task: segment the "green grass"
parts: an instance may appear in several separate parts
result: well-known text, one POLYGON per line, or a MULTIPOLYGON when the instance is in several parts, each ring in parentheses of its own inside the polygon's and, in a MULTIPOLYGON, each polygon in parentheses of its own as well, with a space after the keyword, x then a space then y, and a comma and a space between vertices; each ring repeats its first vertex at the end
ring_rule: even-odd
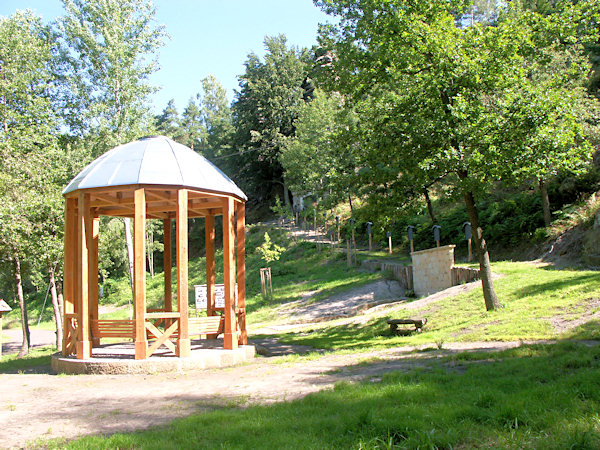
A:
MULTIPOLYGON (((467 293, 445 299, 416 310, 390 310, 366 323, 342 326, 332 325, 306 333, 280 335, 283 342, 307 345, 327 349, 353 349, 387 347, 435 342, 466 341, 498 341, 552 339, 559 337, 550 320, 554 316, 567 320, 575 320, 583 315, 589 303, 600 298, 600 274, 594 271, 560 270, 523 263, 502 262, 493 264, 493 271, 506 275, 493 283, 504 308, 493 312, 486 312, 481 289, 477 288, 467 293), (426 317, 428 322, 422 333, 405 336, 390 336, 386 320, 390 317, 426 317)), ((600 339, 600 328, 592 323, 569 332, 568 336, 584 339, 600 339)))
MULTIPOLYGON (((335 389, 309 395, 303 399, 266 406, 232 407, 195 415, 175 421, 167 426, 141 432, 116 434, 109 437, 90 436, 72 442, 56 441, 45 445, 58 448, 245 448, 249 449, 274 448, 351 448, 372 449, 387 448, 531 448, 535 449, 598 448, 600 443, 600 348, 562 343, 555 345, 532 345, 497 353, 479 354, 476 358, 463 353, 441 360, 433 358, 422 368, 390 373, 378 379, 354 384, 344 382, 336 385, 335 389)), ((359 366, 369 365, 370 361, 360 361, 359 366)))
POLYGON ((48 346, 32 349, 31 349, 28 355, 22 358, 17 358, 17 354, 11 354, 9 355, 3 354, 0 360, 0 373, 3 373, 19 371, 25 371, 36 368, 40 366, 50 366, 50 356, 56 352, 56 348, 53 346, 48 346))

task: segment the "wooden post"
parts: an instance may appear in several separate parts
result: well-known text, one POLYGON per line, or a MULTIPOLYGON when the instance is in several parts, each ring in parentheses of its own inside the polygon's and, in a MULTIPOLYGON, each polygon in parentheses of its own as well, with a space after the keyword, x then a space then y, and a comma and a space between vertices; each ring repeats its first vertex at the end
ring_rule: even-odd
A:
MULTIPOLYGON (((211 316, 215 315, 215 234, 215 219, 214 215, 207 215, 205 218, 205 237, 206 259, 206 275, 207 297, 207 316, 211 316)), ((213 334, 211 337, 216 338, 213 334)))
POLYGON ((224 349, 235 349, 238 345, 237 330, 235 317, 234 304, 235 269, 234 256, 235 246, 234 199, 231 197, 226 197, 223 214, 223 249, 224 271, 225 318, 224 345, 224 349))
POLYGON ((469 238, 468 241, 468 261, 471 262, 472 260, 472 238, 469 238))
POLYGON ((148 351, 146 327, 146 259, 145 236, 146 212, 145 190, 142 188, 134 190, 134 205, 135 209, 134 214, 134 308, 135 330, 135 359, 146 359, 148 351))
POLYGON ((78 212, 77 216, 78 230, 78 280, 77 285, 78 289, 77 302, 79 307, 78 312, 78 325, 77 356, 78 359, 87 359, 91 357, 89 298, 89 253, 91 241, 92 227, 90 213, 90 199, 89 194, 79 191, 78 196, 78 212))
POLYGON ((172 252, 171 248, 172 236, 172 223, 170 218, 163 220, 163 228, 164 232, 163 237, 163 248, 164 246, 163 254, 164 264, 163 262, 164 270, 164 308, 166 312, 172 312, 172 252))
POLYGON ((413 253, 414 251, 414 244, 413 239, 410 239, 410 252, 413 253))
POLYGON ((176 217, 177 263, 177 290, 178 310, 180 314, 179 323, 179 330, 177 350, 177 356, 182 357, 190 357, 190 342, 188 328, 188 191, 185 189, 180 189, 178 193, 176 217))
POLYGON ((238 295, 238 319, 240 331, 239 339, 238 343, 241 345, 247 345, 246 314, 246 299, 245 270, 245 205, 243 202, 239 202, 236 209, 237 215, 236 233, 237 235, 237 273, 238 295))
POLYGON ((389 233, 388 238, 389 254, 391 255, 393 250, 392 245, 392 237, 391 233, 389 233))
POLYGON ((347 240, 347 265, 348 267, 352 267, 352 259, 350 246, 350 242, 351 241, 347 240))
POLYGON ((65 205, 65 222, 64 245, 64 260, 63 293, 64 302, 63 311, 63 335, 62 352, 63 356, 68 356, 67 347, 69 340, 69 324, 65 315, 74 313, 76 298, 75 288, 77 284, 76 279, 77 243, 77 217, 76 210, 77 198, 67 198, 65 205))
MULTIPOLYGON (((100 219, 95 213, 92 219, 91 241, 90 244, 89 267, 89 289, 90 315, 92 320, 98 320, 99 316, 99 301, 98 272, 98 255, 99 233, 99 229, 100 219)), ((92 335, 92 346, 100 346, 100 339, 92 335)))
POLYGON ((371 253, 372 249, 372 236, 369 232, 368 236, 369 244, 369 250, 371 253))

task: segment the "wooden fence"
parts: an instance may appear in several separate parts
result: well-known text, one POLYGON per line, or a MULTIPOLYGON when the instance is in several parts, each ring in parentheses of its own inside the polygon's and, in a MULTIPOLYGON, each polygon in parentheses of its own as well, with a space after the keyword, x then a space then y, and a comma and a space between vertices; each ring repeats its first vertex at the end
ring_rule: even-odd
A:
POLYGON ((479 269, 475 269, 463 267, 453 267, 451 270, 452 285, 454 286, 474 281, 480 279, 480 273, 479 269))

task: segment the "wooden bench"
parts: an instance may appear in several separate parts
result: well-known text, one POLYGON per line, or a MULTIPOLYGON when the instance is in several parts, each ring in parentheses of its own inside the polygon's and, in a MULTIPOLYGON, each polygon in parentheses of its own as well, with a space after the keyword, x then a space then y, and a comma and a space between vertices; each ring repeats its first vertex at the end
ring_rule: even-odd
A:
POLYGON ((111 320, 105 319, 99 320, 92 320, 92 336, 94 339, 107 338, 126 338, 135 339, 135 324, 134 320, 122 319, 113 319, 111 320))
POLYGON ((217 335, 223 333, 224 325, 224 316, 218 315, 213 316, 190 318, 188 320, 188 332, 189 336, 210 335, 217 335))
POLYGON ((397 335, 402 335, 411 333, 412 331, 421 332, 423 327, 427 322, 427 318, 419 318, 417 319, 388 319, 387 322, 390 326, 390 333, 397 335), (397 327, 400 325, 414 325, 416 329, 412 330, 407 330, 405 329, 401 330, 397 327))

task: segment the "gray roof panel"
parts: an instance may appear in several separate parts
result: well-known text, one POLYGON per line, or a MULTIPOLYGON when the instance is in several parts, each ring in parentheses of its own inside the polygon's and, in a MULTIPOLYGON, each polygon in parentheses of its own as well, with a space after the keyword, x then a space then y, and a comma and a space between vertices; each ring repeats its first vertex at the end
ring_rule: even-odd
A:
POLYGON ((205 158, 191 149, 164 136, 145 138, 130 143, 121 145, 107 152, 88 165, 71 181, 63 191, 63 195, 81 189, 142 184, 155 185, 171 185, 212 191, 236 196, 247 201, 246 195, 224 173, 205 158))

